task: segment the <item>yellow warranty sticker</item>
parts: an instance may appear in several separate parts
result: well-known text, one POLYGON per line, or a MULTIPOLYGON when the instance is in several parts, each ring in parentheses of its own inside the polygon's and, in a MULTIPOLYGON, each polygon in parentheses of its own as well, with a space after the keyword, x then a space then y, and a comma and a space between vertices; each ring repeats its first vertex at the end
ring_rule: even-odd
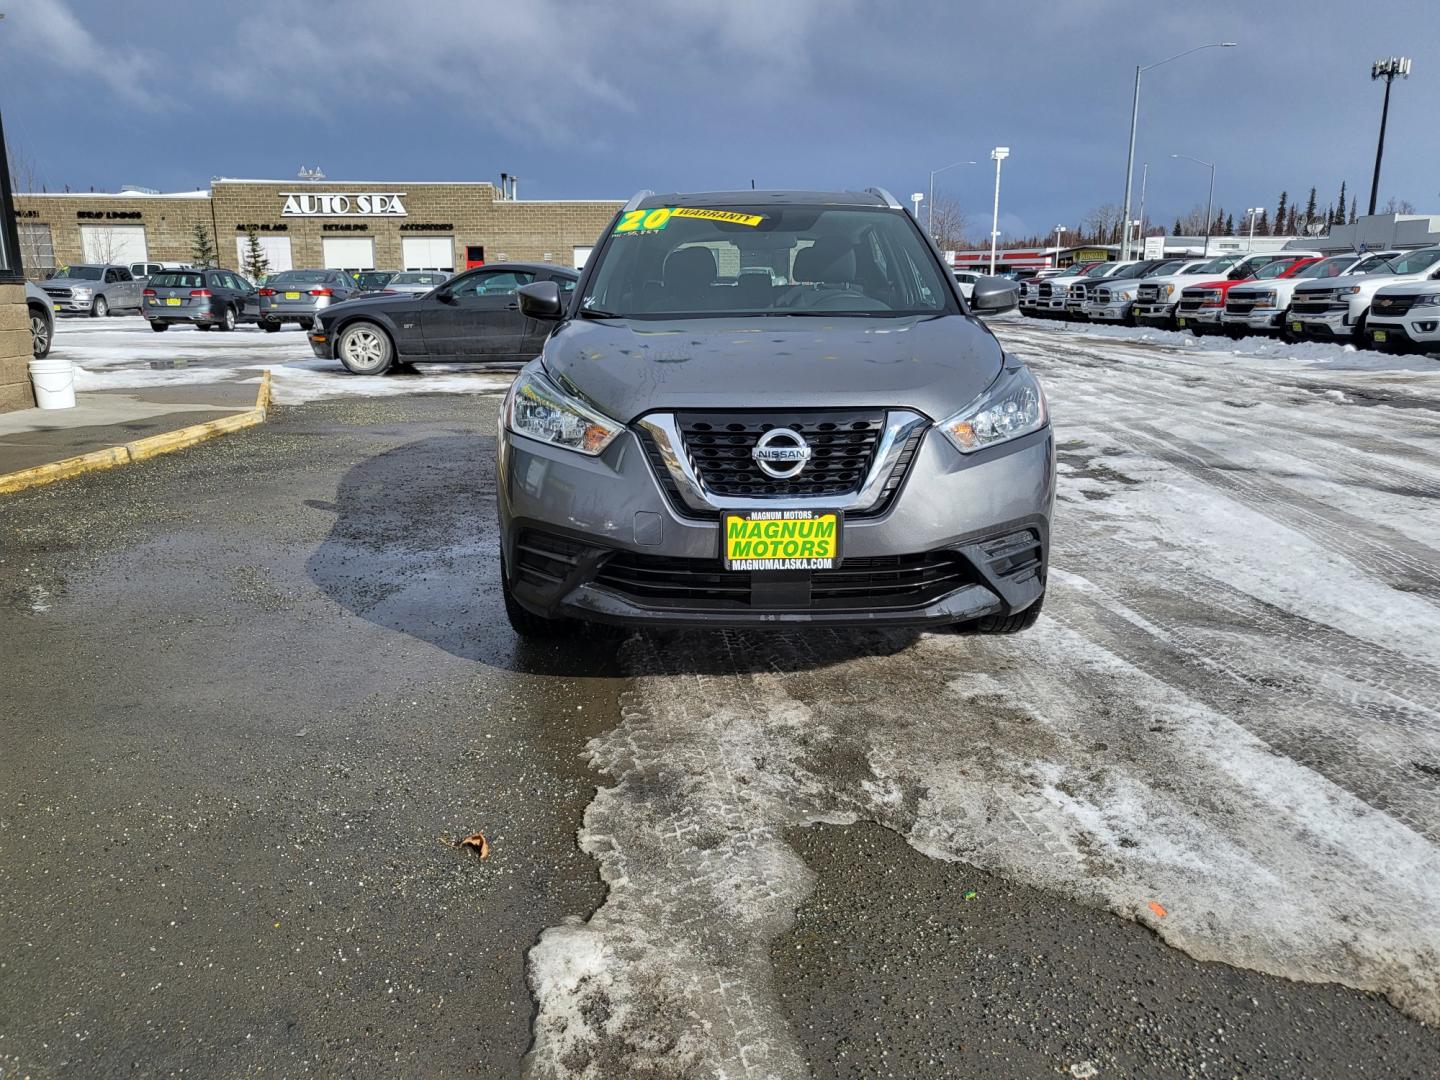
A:
POLYGON ((765 220, 763 215, 749 214, 733 211, 704 208, 676 208, 662 207, 648 210, 641 209, 624 212, 613 232, 618 235, 651 233, 664 230, 672 218, 690 218, 710 220, 755 227, 765 220))

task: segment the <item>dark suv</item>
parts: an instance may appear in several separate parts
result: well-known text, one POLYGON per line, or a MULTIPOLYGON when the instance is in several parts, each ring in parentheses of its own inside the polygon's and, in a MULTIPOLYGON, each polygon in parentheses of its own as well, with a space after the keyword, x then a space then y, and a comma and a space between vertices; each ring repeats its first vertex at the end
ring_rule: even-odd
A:
POLYGON ((187 323, 207 331, 214 328, 229 332, 242 322, 259 322, 259 303, 256 287, 236 272, 223 269, 198 270, 165 270, 152 275, 143 291, 142 311, 154 332, 163 332, 176 323, 187 323))
POLYGON ((614 219, 569 298, 550 280, 519 289, 521 312, 554 325, 540 357, 524 367, 504 401, 497 464, 503 594, 511 626, 524 635, 556 634, 579 620, 680 626, 965 625, 987 632, 1020 631, 1035 622, 1044 595, 1055 476, 1054 443, 1043 392, 1021 358, 1008 354, 976 314, 1013 309, 1019 292, 1014 282, 983 277, 968 300, 913 217, 888 192, 778 192, 636 195, 614 219))

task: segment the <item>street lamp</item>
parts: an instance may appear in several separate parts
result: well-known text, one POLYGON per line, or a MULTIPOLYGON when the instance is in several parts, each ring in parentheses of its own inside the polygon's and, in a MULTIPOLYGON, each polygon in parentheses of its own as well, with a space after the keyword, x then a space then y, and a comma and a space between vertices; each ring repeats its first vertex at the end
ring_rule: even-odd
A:
POLYGON ((1212 228, 1211 211, 1213 203, 1213 195, 1215 171, 1215 164, 1189 155, 1171 153, 1172 158, 1185 159, 1202 165, 1210 169, 1209 193, 1207 197, 1207 205, 1205 227, 1205 238, 1204 249, 1202 257, 1208 257, 1208 247, 1212 228))
POLYGON ((914 204, 914 217, 918 223, 920 204, 924 199, 925 194, 918 192, 912 194, 911 198, 914 204))
MULTIPOLYGON (((1133 161, 1135 153, 1136 133, 1138 118, 1138 105, 1142 73, 1202 50, 1218 47, 1228 48, 1237 46, 1237 42, 1221 42, 1201 45, 1148 65, 1137 66, 1135 76, 1129 144, 1126 173, 1126 186, 1122 217, 1126 221, 1130 220, 1133 174, 1133 161)), ((1121 256, 1122 260, 1130 258, 1128 235, 1121 256)))
POLYGON ((1391 86, 1395 77, 1408 78, 1411 70, 1411 59, 1402 57, 1377 60, 1372 66, 1372 80, 1384 79, 1386 84, 1379 137, 1368 212, 1371 216, 1375 214, 1388 113, 1391 86))
POLYGON ((1064 225, 1058 225, 1054 227, 1056 236, 1056 247, 1053 266, 1058 269, 1059 265, 1059 259, 1061 244, 1061 235, 1069 230, 1064 225))
POLYGON ((1246 212, 1249 217, 1249 242, 1247 246, 1247 250, 1253 249, 1253 242, 1257 217, 1263 210, 1263 208, 1247 208, 1246 212))
POLYGON ((992 215, 990 273, 994 275, 996 268, 997 245, 999 233, 998 226, 998 209, 1000 186, 1001 163, 1009 156, 1011 150, 1007 147, 997 147, 992 150, 990 157, 996 164, 994 200, 992 215))
POLYGON ((977 165, 977 161, 959 161, 930 172, 929 201, 927 212, 927 231, 934 239, 933 224, 935 178, 938 174, 956 167, 977 165))

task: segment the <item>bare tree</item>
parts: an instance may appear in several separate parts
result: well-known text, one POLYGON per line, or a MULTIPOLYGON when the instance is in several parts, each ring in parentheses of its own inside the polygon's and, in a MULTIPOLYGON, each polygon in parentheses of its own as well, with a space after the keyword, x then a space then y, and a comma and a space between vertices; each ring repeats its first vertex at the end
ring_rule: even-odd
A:
POLYGON ((1117 243, 1120 239, 1123 217, 1121 208, 1113 203, 1107 203, 1096 207, 1087 213, 1081 223, 1081 240, 1101 244, 1117 243))
POLYGON ((1411 214, 1415 213, 1415 206, 1407 200, 1399 200, 1392 195, 1382 208, 1380 212, 1384 214, 1411 214))
POLYGON ((124 247, 121 235, 116 229, 105 226, 86 226, 82 228, 83 247, 82 256, 89 262, 105 264, 116 263, 123 251, 124 247))
POLYGON ((968 226, 968 217, 955 200, 947 195, 938 195, 930 208, 932 233, 937 246, 943 251, 963 249, 968 246, 967 234, 968 226))

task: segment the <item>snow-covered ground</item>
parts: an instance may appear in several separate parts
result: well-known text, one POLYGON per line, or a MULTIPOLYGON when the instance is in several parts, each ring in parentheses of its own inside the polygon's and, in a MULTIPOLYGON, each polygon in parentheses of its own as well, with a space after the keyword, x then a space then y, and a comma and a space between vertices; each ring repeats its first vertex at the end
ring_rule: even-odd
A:
POLYGON ((816 822, 878 821, 933 858, 964 861, 1148 924, 1169 943, 1194 955, 1297 979, 1379 990, 1412 1015, 1440 1024, 1440 362, 1325 346, 1195 339, 1157 332, 1006 321, 995 326, 1007 348, 1028 357, 1046 385, 1059 444, 1060 484, 1047 612, 1033 632, 1009 639, 948 635, 740 634, 629 639, 624 654, 635 683, 617 728, 590 743, 591 760, 609 779, 587 811, 580 842, 598 861, 610 894, 595 914, 546 931, 530 956, 538 1008, 532 1064, 539 1076, 668 1075, 783 1078, 807 1073, 771 984, 769 947, 811 888, 811 874, 784 839, 785 829, 816 822))
POLYGON ((501 393, 513 379, 513 372, 466 364, 421 364, 405 374, 372 377, 351 375, 337 362, 320 361, 313 354, 302 330, 287 328, 273 334, 245 324, 229 334, 183 327, 156 334, 137 316, 98 320, 67 318, 58 320, 52 357, 69 359, 77 366, 76 387, 80 391, 234 381, 258 382, 263 369, 271 370, 274 401, 285 406, 326 398, 430 393, 501 393))

